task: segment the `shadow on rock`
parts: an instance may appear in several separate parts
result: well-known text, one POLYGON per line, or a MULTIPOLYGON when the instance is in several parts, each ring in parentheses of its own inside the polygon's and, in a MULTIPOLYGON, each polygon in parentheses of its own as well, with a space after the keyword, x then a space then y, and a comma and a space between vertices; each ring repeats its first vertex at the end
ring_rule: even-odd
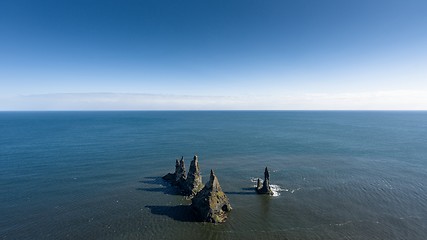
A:
POLYGON ((178 206, 144 206, 149 209, 150 209, 151 213, 157 215, 161 215, 166 216, 178 221, 187 222, 197 222, 197 220, 191 208, 191 206, 184 205, 180 205, 178 206))

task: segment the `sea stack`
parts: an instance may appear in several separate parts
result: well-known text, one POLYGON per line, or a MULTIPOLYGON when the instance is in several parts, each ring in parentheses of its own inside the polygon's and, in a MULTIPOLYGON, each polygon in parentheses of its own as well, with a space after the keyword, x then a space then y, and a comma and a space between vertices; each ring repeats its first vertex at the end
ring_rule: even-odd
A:
POLYGON ((269 182, 270 181, 269 176, 269 172, 267 167, 266 166, 264 173, 264 180, 262 184, 261 183, 260 179, 258 178, 257 182, 256 191, 259 194, 266 194, 273 195, 273 191, 271 189, 269 182))
POLYGON ((202 190, 196 194, 192 201, 191 207, 195 212, 200 221, 210 222, 215 223, 220 223, 224 222, 227 218, 227 213, 232 209, 228 199, 224 192, 222 190, 218 180, 212 169, 211 169, 210 176, 210 180, 206 184, 202 190))
POLYGON ((202 177, 200 173, 200 170, 198 162, 198 157, 196 154, 190 164, 190 166, 186 180, 184 186, 182 186, 183 193, 188 196, 194 196, 203 188, 202 177))
POLYGON ((163 179, 169 182, 173 185, 179 187, 181 194, 190 198, 196 195, 203 187, 202 178, 198 162, 198 157, 196 154, 190 164, 190 168, 187 176, 185 166, 184 157, 181 157, 181 160, 176 160, 175 168, 175 172, 166 174, 163 179))
POLYGON ((184 158, 182 155, 180 162, 176 162, 176 168, 175 172, 176 176, 175 177, 175 181, 177 184, 178 185, 182 184, 186 179, 187 178, 186 174, 184 158))
POLYGON ((187 177, 186 174, 185 166, 184 157, 180 157, 182 158, 178 161, 178 159, 176 159, 175 172, 173 173, 169 173, 164 176, 163 175, 163 179, 168 181, 173 185, 178 185, 178 186, 184 183, 187 177))

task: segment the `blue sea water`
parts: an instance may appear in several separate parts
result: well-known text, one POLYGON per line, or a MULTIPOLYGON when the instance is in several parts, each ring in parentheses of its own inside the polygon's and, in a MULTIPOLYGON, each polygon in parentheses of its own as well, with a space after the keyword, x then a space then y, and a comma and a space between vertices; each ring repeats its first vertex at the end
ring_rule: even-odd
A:
POLYGON ((420 111, 189 111, 155 111, 125 112, 0 112, 0 239, 324 239, 427 239, 427 112, 420 111), (205 183, 210 169, 214 170, 233 207, 226 223, 216 225, 192 221, 187 200, 159 178, 174 169, 175 159, 184 156, 187 166, 195 153, 198 157, 205 183), (278 189, 278 196, 263 196, 254 194, 252 178, 262 177, 265 165, 269 167, 271 181, 278 189))

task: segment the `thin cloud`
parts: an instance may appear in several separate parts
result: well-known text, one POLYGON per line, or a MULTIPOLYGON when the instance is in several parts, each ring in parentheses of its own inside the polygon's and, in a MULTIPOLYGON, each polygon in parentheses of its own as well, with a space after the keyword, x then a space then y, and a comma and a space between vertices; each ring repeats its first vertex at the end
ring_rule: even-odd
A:
POLYGON ((289 93, 285 93, 279 96, 256 96, 252 95, 238 96, 208 96, 186 95, 153 94, 133 93, 59 93, 2 97, 0 105, 0 110, 427 110, 427 91, 407 90, 397 90, 395 91, 359 92, 347 93, 303 93, 299 94, 289 93))

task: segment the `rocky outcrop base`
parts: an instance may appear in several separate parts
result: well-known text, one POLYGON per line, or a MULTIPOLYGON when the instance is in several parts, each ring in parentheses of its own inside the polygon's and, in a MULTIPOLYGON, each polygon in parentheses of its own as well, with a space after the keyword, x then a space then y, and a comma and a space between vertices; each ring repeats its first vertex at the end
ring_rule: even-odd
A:
POLYGON ((228 199, 224 192, 223 192, 216 176, 212 170, 211 170, 209 182, 205 185, 203 189, 199 192, 196 195, 192 200, 191 206, 199 220, 202 221, 214 223, 220 223, 224 222, 227 218, 227 213, 232 209, 228 199))
POLYGON ((188 174, 186 174, 184 158, 182 156, 180 161, 176 160, 175 173, 169 173, 162 177, 165 180, 169 182, 173 185, 178 187, 184 196, 192 197, 196 195, 203 187, 201 173, 200 175, 200 170, 198 162, 198 158, 195 154, 190 164, 190 168, 188 174))
POLYGON ((264 180, 261 184, 261 181, 258 177, 257 184, 256 189, 255 189, 258 194, 265 194, 272 195, 274 194, 270 186, 269 181, 270 181, 269 176, 269 172, 266 166, 264 173, 264 180))

